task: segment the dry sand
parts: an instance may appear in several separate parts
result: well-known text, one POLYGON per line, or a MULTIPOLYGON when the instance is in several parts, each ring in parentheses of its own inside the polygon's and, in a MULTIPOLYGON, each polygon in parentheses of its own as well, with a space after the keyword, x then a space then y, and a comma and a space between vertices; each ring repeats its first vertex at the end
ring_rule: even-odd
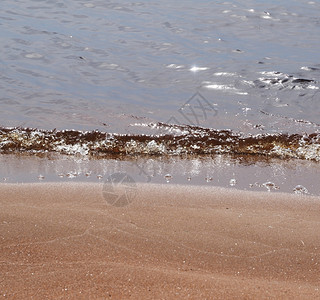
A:
POLYGON ((130 205, 119 207, 109 205, 102 193, 102 184, 92 183, 35 183, 31 184, 1 184, 0 189, 0 296, 12 299, 94 299, 98 298, 129 299, 320 299, 320 199, 315 197, 268 193, 247 192, 208 187, 143 184, 137 186, 137 194, 130 205))

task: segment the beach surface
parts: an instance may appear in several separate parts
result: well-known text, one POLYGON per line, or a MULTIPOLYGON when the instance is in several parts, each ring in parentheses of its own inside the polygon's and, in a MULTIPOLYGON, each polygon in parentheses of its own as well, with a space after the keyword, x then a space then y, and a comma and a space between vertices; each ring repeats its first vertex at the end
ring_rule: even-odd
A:
POLYGON ((164 184, 141 184, 112 188, 101 183, 63 183, 0 184, 0 298, 19 299, 188 299, 320 299, 320 241, 319 237, 320 197, 315 197, 280 193, 250 192, 213 187, 164 184), (125 205, 113 202, 117 194, 126 198, 130 203, 125 205))

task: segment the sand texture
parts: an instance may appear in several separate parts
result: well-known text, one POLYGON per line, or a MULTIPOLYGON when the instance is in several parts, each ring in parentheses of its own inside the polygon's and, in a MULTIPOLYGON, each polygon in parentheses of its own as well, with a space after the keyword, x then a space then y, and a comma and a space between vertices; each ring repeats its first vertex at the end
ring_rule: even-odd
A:
MULTIPOLYGON (((32 184, 0 184, 0 298, 17 299, 204 299, 320 299, 320 198, 276 193, 247 192, 210 187, 141 184, 129 192, 131 204, 121 207, 108 204, 112 193, 102 193, 103 184, 91 183, 36 183, 32 184)), ((121 193, 125 190, 119 189, 114 193, 121 193)))

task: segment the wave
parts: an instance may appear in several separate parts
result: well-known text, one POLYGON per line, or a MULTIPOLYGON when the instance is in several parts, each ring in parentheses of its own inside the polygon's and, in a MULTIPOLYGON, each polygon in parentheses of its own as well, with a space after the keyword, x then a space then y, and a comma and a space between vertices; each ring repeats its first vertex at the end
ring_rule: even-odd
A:
MULTIPOLYGON (((273 71, 271 72, 264 71, 259 73, 263 75, 263 77, 258 79, 254 81, 254 86, 260 88, 269 89, 273 87, 277 88, 278 90, 287 89, 293 90, 294 89, 307 89, 318 90, 320 87, 316 86, 317 82, 313 79, 309 79, 297 77, 280 72, 273 71)), ((317 70, 317 68, 308 68, 311 70, 317 70)))
POLYGON ((148 135, 118 134, 98 131, 54 130, 44 130, 18 127, 12 128, 0 128, 0 154, 25 154, 38 155, 52 153, 87 156, 97 158, 119 157, 129 155, 153 155, 164 156, 187 155, 213 155, 218 154, 262 156, 273 158, 294 158, 308 160, 320 161, 320 134, 316 133, 310 134, 285 134, 281 133, 269 134, 246 135, 242 133, 237 133, 230 130, 219 130, 194 126, 182 125, 174 125, 162 123, 144 124, 154 129, 160 130, 160 134, 148 135))

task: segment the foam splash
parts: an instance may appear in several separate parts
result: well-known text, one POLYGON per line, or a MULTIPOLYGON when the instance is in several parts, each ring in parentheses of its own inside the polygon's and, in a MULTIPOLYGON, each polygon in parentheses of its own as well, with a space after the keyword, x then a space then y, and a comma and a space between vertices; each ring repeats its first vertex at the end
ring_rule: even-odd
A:
POLYGON ((4 154, 21 153, 37 154, 52 153, 87 156, 101 158, 128 155, 156 155, 163 156, 186 155, 212 155, 217 154, 265 156, 272 158, 294 158, 308 160, 320 161, 320 134, 316 133, 308 135, 294 134, 290 135, 281 133, 273 134, 246 135, 228 130, 218 130, 194 126, 172 125, 161 123, 147 125, 152 128, 161 129, 163 133, 155 135, 134 135, 114 134, 97 131, 77 131, 73 130, 53 131, 25 128, 0 128, 0 153, 4 154))
POLYGON ((281 90, 284 89, 309 89, 316 90, 320 88, 314 84, 318 83, 314 79, 300 78, 280 72, 272 71, 264 71, 259 73, 265 76, 254 81, 255 86, 262 88, 268 89, 274 87, 275 87, 281 90))

